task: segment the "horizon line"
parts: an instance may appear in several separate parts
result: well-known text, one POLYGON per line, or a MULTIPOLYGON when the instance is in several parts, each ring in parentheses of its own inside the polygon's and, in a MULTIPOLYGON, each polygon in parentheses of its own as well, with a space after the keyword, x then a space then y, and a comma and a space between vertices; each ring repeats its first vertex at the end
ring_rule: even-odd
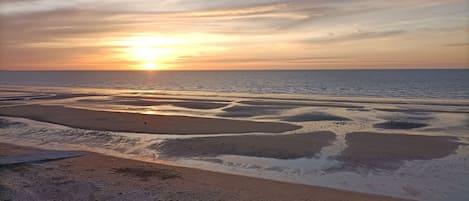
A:
POLYGON ((174 72, 181 71, 188 71, 186 72, 193 71, 366 71, 364 70, 371 71, 375 71, 398 70, 469 70, 469 66, 467 67, 463 67, 441 68, 377 68, 349 68, 351 69, 343 68, 319 69, 195 69, 191 70, 185 69, 170 69, 154 70, 132 69, 117 69, 113 70, 111 69, 107 70, 85 69, 62 69, 58 70, 54 69, 34 70, 30 69, 24 70, 20 70, 0 69, 0 72, 76 72, 85 71, 108 72, 112 71, 117 72, 121 71, 122 72, 141 72, 176 71, 174 72))

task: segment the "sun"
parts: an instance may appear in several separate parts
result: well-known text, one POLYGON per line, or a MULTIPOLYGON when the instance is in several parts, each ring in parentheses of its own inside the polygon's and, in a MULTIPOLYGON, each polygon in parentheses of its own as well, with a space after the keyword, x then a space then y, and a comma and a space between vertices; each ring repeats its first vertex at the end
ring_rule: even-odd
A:
POLYGON ((146 62, 143 66, 143 69, 146 70, 154 70, 158 69, 158 67, 155 63, 149 62, 147 64, 146 62))
POLYGON ((162 64, 166 62, 172 58, 173 50, 168 47, 167 40, 159 38, 153 37, 133 37, 120 42, 119 45, 124 46, 124 52, 123 56, 128 60, 135 63, 135 68, 142 70, 158 70, 162 68, 162 64))

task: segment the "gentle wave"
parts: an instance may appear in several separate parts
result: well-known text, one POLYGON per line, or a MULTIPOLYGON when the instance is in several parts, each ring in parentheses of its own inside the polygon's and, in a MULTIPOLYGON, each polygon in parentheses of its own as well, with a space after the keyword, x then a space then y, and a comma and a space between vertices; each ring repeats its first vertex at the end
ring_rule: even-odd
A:
POLYGON ((157 71, 153 72, 135 71, 29 71, 25 72, 15 71, 0 71, 0 84, 8 85, 53 86, 122 89, 155 90, 226 92, 264 94, 301 94, 335 96, 380 97, 465 99, 469 99, 469 69, 459 70, 348 70, 326 71, 157 71))

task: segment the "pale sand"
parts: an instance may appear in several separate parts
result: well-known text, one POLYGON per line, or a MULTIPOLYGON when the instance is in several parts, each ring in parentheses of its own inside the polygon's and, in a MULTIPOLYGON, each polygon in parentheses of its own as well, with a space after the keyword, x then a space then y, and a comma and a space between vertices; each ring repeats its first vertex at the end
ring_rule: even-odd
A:
POLYGON ((4 107, 0 108, 0 115, 28 118, 34 120, 64 125, 77 128, 110 131, 150 133, 165 134, 212 134, 235 133, 248 133, 255 132, 278 133, 294 130, 301 128, 300 126, 285 123, 275 122, 263 122, 236 120, 196 117, 163 115, 151 115, 132 113, 97 111, 64 107, 60 106, 32 105, 23 105, 21 106, 4 107))
POLYGON ((353 168, 363 167, 371 169, 384 169, 393 170, 399 168, 405 160, 427 160, 445 157, 455 153, 456 150, 462 143, 457 142, 458 138, 456 137, 444 136, 428 136, 416 135, 398 134, 382 133, 360 132, 354 132, 346 135, 345 137, 347 146, 343 152, 337 158, 345 163, 345 168, 353 168))
POLYGON ((178 107, 193 109, 215 109, 227 106, 229 104, 223 103, 210 102, 194 101, 156 101, 136 100, 128 100, 126 101, 118 101, 113 103, 116 104, 126 105, 139 106, 147 106, 168 105, 172 105, 178 107))
POLYGON ((166 141, 159 147, 162 152, 163 156, 174 157, 214 156, 226 154, 235 155, 276 158, 281 159, 292 159, 304 157, 313 157, 320 152, 322 148, 329 145, 335 140, 336 136, 333 132, 326 131, 303 134, 275 135, 251 135, 235 136, 213 137, 206 137, 183 139, 171 139, 166 141))
MULTIPOLYGON (((190 201, 196 200, 211 201, 221 200, 226 201, 284 201, 288 200, 317 201, 396 201, 400 199, 321 187, 287 183, 248 177, 224 174, 188 168, 177 167, 160 164, 142 162, 118 158, 87 152, 85 156, 44 163, 36 165, 5 167, 0 168, 0 200, 26 201, 33 200, 117 200, 121 201, 134 200, 144 201, 157 200, 190 201)), ((39 150, 5 144, 0 144, 0 155, 11 155, 21 153, 30 153, 39 150)))

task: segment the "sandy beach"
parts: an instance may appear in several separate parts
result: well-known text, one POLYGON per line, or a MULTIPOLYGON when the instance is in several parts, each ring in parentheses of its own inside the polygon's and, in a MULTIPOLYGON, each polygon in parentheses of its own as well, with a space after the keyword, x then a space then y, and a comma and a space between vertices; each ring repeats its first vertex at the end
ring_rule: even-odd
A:
POLYGON ((0 104, 0 161, 15 161, 15 154, 33 154, 19 157, 23 160, 34 158, 60 157, 61 152, 45 152, 42 156, 40 150, 73 150, 60 160, 33 162, 1 166, 0 198, 7 200, 55 199, 78 200, 429 200, 463 200, 469 193, 465 188, 469 185, 464 177, 469 171, 467 164, 469 157, 467 129, 468 102, 462 101, 441 101, 371 98, 354 98, 344 99, 321 97, 292 97, 290 102, 282 95, 262 96, 224 93, 158 92, 48 87, 2 87, 0 104), (70 158, 76 151, 85 155, 70 158))
MULTIPOLYGON (((327 201, 340 201, 344 200, 355 201, 396 201, 401 199, 352 192, 319 187, 279 182, 240 176, 231 175, 193 169, 170 166, 161 164, 147 163, 86 152, 84 156, 54 161, 12 166, 0 166, 0 200, 19 200, 23 201, 36 200, 137 200, 169 200, 180 201, 203 200, 224 200, 228 201, 243 200, 265 200, 274 201, 297 200, 314 201, 318 200, 327 201)), ((0 156, 31 153, 39 151, 38 149, 17 146, 6 144, 0 144, 0 156)))

